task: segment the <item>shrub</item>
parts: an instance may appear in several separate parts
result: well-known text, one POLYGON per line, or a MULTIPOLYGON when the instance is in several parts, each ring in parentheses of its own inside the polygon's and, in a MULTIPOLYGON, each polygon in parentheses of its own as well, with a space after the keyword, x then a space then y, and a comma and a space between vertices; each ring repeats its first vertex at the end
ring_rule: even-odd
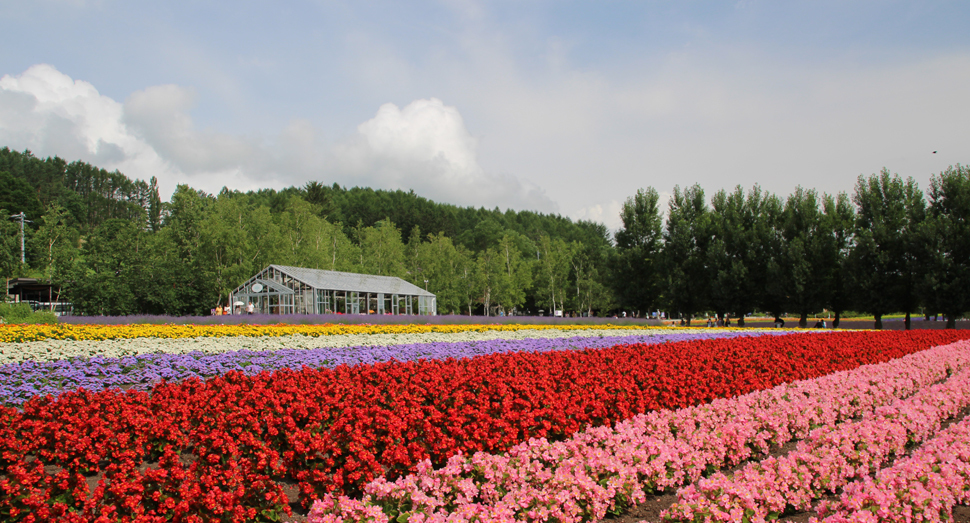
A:
POLYGON ((2 323, 15 324, 56 324, 58 320, 56 316, 50 311, 40 311, 34 312, 27 303, 0 303, 0 319, 2 323))

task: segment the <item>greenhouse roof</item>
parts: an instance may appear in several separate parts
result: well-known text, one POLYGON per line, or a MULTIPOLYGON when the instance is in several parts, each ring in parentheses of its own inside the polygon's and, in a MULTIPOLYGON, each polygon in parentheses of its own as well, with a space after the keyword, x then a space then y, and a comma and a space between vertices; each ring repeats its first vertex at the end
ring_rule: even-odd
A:
POLYGON ((276 265, 270 265, 274 268, 316 289, 321 289, 418 296, 435 296, 429 292, 398 277, 371 275, 276 265))

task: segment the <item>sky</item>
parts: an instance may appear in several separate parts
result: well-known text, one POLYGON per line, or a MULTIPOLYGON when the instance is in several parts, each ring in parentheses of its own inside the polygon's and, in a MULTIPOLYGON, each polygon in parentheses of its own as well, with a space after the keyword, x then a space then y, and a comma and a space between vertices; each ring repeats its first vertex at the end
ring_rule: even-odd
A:
POLYGON ((139 179, 157 177, 164 200, 182 183, 208 192, 301 186, 312 180, 328 184, 410 190, 432 200, 464 206, 538 211, 620 226, 619 209, 640 188, 653 187, 666 197, 677 186, 701 185, 709 196, 722 189, 760 187, 784 197, 799 186, 831 194, 853 191, 857 178, 888 169, 928 189, 930 177, 957 163, 970 164, 970 3, 961 1, 586 1, 281 1, 0 0, 0 147, 83 161, 139 179))

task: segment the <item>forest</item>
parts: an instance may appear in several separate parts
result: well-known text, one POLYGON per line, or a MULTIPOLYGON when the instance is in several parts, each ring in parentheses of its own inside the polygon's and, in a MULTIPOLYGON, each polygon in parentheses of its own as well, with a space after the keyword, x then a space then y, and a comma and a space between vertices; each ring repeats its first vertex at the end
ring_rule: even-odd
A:
POLYGON ((157 179, 138 180, 79 161, 36 157, 29 151, 0 150, 0 270, 4 278, 29 277, 51 282, 74 307, 75 315, 202 315, 225 300, 232 289, 270 263, 400 277, 436 294, 439 313, 479 315, 553 313, 600 316, 623 312, 640 318, 660 309, 687 322, 701 314, 729 315, 743 324, 744 314, 796 315, 803 327, 809 316, 825 312, 839 317, 850 311, 874 315, 878 327, 887 314, 922 315, 943 314, 950 325, 970 310, 970 168, 956 165, 932 176, 925 195, 915 182, 887 171, 858 178, 853 194, 823 194, 801 186, 788 196, 773 195, 757 186, 718 191, 708 198, 701 186, 675 187, 666 208, 661 209, 659 191, 649 186, 628 197, 621 210, 622 227, 613 233, 602 224, 535 212, 463 207, 431 201, 412 192, 379 190, 312 181, 300 187, 242 192, 225 189, 212 195, 181 184, 166 202, 159 196, 157 179), (21 223, 10 216, 24 212, 25 263, 21 263, 21 223))

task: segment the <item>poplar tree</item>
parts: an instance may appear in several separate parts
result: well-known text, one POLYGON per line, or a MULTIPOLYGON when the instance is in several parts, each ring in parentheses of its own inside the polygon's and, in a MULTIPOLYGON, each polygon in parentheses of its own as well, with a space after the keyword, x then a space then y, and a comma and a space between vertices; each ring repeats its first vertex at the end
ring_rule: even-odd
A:
POLYGON ((948 329, 955 328, 955 319, 970 311, 970 236, 970 168, 958 164, 937 175, 932 176, 930 181, 928 219, 922 235, 929 240, 930 254, 921 284, 927 303, 945 315, 948 329))
POLYGON ((623 225, 615 234, 616 250, 613 266, 614 273, 613 286, 621 306, 647 314, 658 307, 661 294, 660 254, 662 247, 662 220, 659 210, 659 194, 653 187, 638 190, 636 194, 624 202, 620 215, 623 225))
POLYGON ((924 256, 919 251, 918 235, 925 213, 925 200, 912 177, 904 181, 897 175, 892 175, 884 168, 879 175, 858 178, 854 199, 857 208, 854 244, 848 260, 851 286, 860 309, 874 315, 876 329, 882 329, 882 315, 899 310, 905 312, 908 326, 910 314, 917 309, 917 282, 924 256))
POLYGON ((709 226, 710 214, 705 200, 703 188, 696 184, 684 190, 676 186, 669 204, 666 228, 663 235, 664 243, 663 264, 666 278, 665 285, 665 296, 673 311, 679 312, 689 326, 693 315, 708 308, 711 280, 712 276, 707 265, 707 253, 710 242, 709 226))

